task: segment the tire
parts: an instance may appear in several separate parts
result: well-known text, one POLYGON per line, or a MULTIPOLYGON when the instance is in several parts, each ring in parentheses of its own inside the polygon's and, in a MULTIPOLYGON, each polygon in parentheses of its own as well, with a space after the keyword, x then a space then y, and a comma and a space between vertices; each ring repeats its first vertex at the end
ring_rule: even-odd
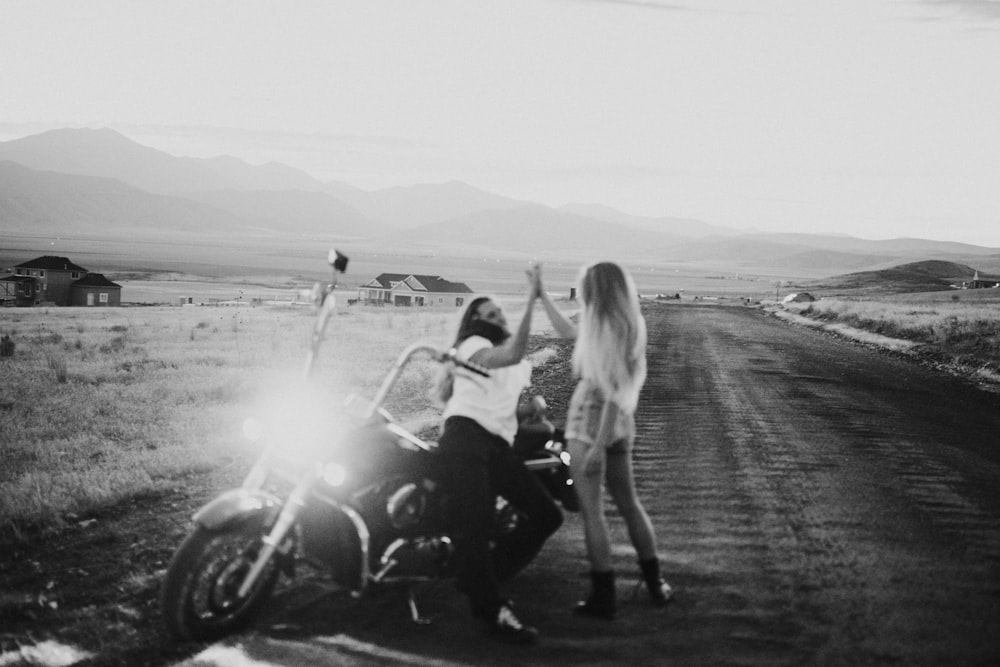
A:
POLYGON ((263 534, 263 518, 258 516, 235 521, 219 530, 209 530, 199 525, 184 541, 174 556, 164 578, 161 600, 161 609, 166 633, 172 640, 187 641, 213 640, 240 630, 250 623, 274 590, 279 574, 277 558, 272 558, 248 595, 242 599, 236 598, 236 592, 257 556, 263 534))

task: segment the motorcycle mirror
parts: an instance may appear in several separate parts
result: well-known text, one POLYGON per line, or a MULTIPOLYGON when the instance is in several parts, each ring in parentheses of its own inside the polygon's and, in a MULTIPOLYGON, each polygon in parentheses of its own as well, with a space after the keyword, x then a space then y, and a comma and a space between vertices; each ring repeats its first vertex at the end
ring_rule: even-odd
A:
POLYGON ((341 253, 335 248, 330 248, 328 255, 328 263, 332 265, 335 271, 343 273, 345 272, 348 264, 349 258, 341 253))

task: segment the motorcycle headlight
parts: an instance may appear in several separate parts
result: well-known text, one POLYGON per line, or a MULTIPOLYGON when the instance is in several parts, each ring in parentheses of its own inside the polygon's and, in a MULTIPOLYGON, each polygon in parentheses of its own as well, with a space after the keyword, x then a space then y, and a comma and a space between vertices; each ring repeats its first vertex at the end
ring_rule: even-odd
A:
POLYGON ((322 476, 325 482, 332 487, 339 487, 347 480, 347 471, 345 467, 338 463, 334 462, 330 462, 324 465, 322 476))
POLYGON ((558 454, 560 459, 567 467, 571 464, 571 457, 568 451, 562 451, 558 454))
POLYGON ((260 441, 265 435, 265 427, 258 419, 251 417, 244 420, 242 427, 243 435, 251 442, 255 443, 260 441))
POLYGON ((301 388, 290 388, 283 391, 279 389, 259 397, 248 418, 242 423, 242 432, 248 442, 257 445, 265 445, 280 456, 292 459, 307 459, 324 460, 349 427, 337 403, 321 391, 306 391, 301 388))

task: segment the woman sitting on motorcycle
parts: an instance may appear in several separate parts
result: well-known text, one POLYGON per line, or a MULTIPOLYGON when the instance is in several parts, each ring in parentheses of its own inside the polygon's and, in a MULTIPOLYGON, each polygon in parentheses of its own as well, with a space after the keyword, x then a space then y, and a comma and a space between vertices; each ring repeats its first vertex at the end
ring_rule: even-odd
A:
POLYGON ((482 297, 472 300, 462 317, 455 342, 458 357, 489 369, 490 377, 483 377, 457 366, 439 384, 439 398, 445 402, 443 431, 438 444, 445 470, 445 482, 450 489, 456 533, 456 587, 468 596, 473 614, 486 622, 490 633, 510 643, 531 643, 537 639, 537 630, 520 622, 512 610, 512 604, 500 596, 499 585, 525 567, 562 523, 562 514, 539 480, 530 473, 511 448, 518 425, 518 403, 522 390, 530 384, 530 363, 525 359, 533 306, 538 297, 536 281, 532 284, 526 310, 516 332, 512 336, 503 311, 493 299, 482 297), (522 516, 515 529, 501 539, 490 552, 492 519, 497 495, 503 496, 522 516))

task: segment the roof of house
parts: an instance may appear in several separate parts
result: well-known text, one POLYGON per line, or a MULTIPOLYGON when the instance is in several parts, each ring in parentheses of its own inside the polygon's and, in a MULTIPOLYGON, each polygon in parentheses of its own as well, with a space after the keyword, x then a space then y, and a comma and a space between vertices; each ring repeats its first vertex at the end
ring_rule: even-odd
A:
POLYGON ((379 286, 385 289, 391 289, 395 284, 406 281, 411 278, 417 283, 407 282, 411 287, 418 290, 422 287, 426 292, 437 293, 472 293, 471 289, 463 283, 449 281, 439 276, 391 273, 383 273, 365 285, 370 286, 379 286))
POLYGON ((0 281, 15 282, 35 282, 36 278, 28 276, 23 276, 12 275, 8 276, 0 277, 0 281))
POLYGON ((17 265, 15 268, 74 271, 87 272, 88 270, 75 264, 65 257, 53 256, 46 255, 17 265))
POLYGON ((108 287, 121 288, 121 286, 107 279, 103 274, 95 273, 90 273, 77 281, 73 282, 73 286, 90 287, 108 287))

